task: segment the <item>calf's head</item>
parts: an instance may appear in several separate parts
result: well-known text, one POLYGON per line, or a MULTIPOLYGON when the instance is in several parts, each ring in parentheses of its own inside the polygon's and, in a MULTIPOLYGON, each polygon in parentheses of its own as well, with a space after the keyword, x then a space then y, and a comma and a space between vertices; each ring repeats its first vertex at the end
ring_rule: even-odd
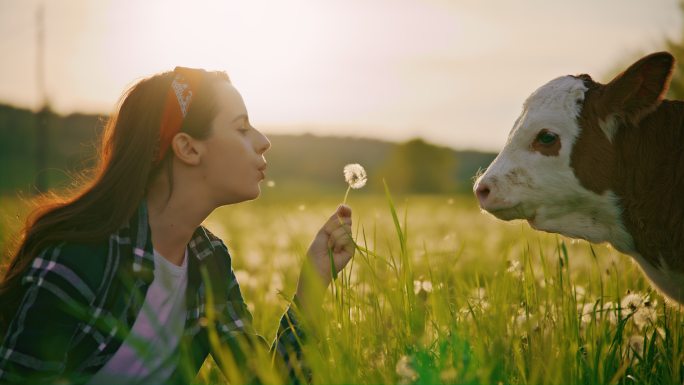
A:
POLYGON ((503 220, 525 219, 533 228, 597 242, 608 241, 625 253, 632 248, 629 236, 625 231, 620 218, 621 209, 613 188, 615 166, 616 142, 621 130, 637 129, 642 118, 657 108, 668 87, 674 61, 669 53, 655 53, 639 60, 605 86, 595 82, 587 75, 558 77, 536 90, 524 103, 522 113, 514 124, 503 149, 484 173, 477 178, 474 190, 482 209, 503 220))

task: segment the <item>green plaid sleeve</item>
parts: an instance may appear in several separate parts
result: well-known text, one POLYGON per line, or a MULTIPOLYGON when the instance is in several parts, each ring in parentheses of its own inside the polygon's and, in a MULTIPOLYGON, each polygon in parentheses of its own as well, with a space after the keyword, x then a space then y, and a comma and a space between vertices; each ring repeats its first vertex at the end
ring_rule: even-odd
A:
MULTIPOLYGON (((231 349, 233 357, 242 362, 246 359, 245 349, 269 348, 266 340, 255 332, 252 326, 252 316, 243 298, 239 285, 232 268, 229 255, 225 246, 221 243, 222 247, 228 256, 227 261, 228 277, 224 278, 227 283, 226 288, 227 292, 224 313, 224 321, 221 326, 223 334, 222 342, 231 349)), ((291 382, 298 383, 302 377, 307 377, 302 358, 302 345, 304 338, 304 334, 301 329, 294 307, 290 306, 280 320, 277 334, 269 349, 271 357, 274 353, 278 359, 285 367, 289 374, 291 382)))
POLYGON ((59 261, 60 246, 45 251, 36 258, 22 280, 25 291, 19 307, 6 332, 0 350, 0 382, 37 382, 46 383, 66 380, 65 367, 67 348, 77 331, 87 303, 94 295, 89 287, 68 267, 59 261))

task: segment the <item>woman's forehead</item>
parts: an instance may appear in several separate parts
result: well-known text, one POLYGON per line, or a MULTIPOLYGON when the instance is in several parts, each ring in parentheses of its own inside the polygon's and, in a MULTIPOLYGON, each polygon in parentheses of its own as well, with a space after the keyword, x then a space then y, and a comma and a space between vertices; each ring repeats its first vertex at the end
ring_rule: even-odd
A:
POLYGON ((232 84, 228 82, 222 82, 216 85, 216 96, 218 99, 219 110, 218 115, 224 118, 233 120, 241 115, 246 115, 247 111, 242 96, 232 84))

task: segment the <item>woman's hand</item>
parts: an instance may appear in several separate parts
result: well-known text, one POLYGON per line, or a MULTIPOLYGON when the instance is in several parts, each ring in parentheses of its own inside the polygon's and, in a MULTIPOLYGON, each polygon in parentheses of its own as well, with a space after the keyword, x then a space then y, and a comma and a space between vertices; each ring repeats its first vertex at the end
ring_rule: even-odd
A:
POLYGON ((355 245, 351 237, 351 217, 352 211, 350 207, 342 204, 317 233, 307 252, 307 260, 300 276, 297 291, 297 296, 300 302, 310 302, 312 297, 320 297, 321 292, 316 295, 310 291, 318 291, 321 287, 325 289, 330 283, 333 277, 333 268, 335 276, 346 266, 354 254, 355 245), (314 280, 319 282, 312 282, 314 280))

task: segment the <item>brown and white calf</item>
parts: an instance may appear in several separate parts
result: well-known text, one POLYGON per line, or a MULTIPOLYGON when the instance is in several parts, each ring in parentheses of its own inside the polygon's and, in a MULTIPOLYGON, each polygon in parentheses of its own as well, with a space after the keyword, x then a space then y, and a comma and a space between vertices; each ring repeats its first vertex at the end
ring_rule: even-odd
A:
POLYGON ((524 104, 522 113, 515 123, 503 149, 489 167, 476 181, 474 191, 483 209, 503 220, 523 219, 536 229, 599 243, 608 242, 618 250, 633 257, 655 286, 668 297, 680 304, 684 304, 684 101, 662 100, 669 86, 675 59, 668 53, 662 52, 643 57, 607 84, 599 84, 586 75, 558 77, 534 92, 524 104))

